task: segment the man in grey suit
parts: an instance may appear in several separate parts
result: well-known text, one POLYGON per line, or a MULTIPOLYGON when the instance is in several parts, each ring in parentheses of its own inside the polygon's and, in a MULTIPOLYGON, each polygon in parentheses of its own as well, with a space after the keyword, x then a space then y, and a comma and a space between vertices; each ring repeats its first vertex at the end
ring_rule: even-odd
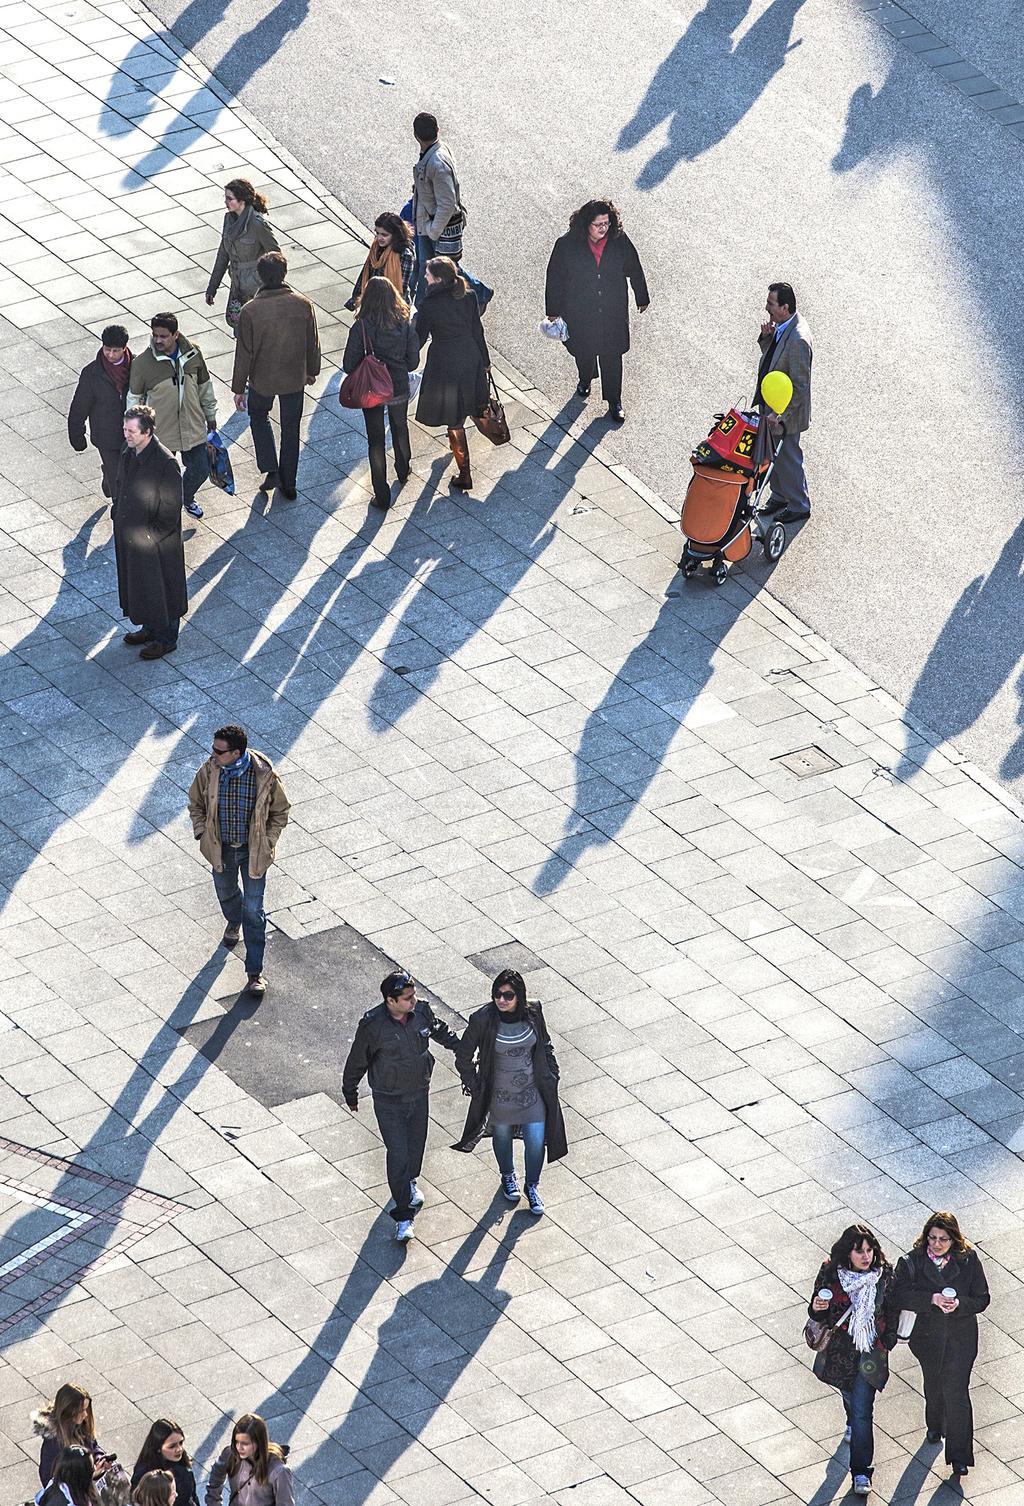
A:
MULTIPOLYGON (((767 318, 762 322, 758 341, 761 351, 754 402, 764 413, 769 411, 761 395, 761 383, 768 372, 777 370, 788 374, 793 384, 793 397, 782 418, 785 437, 771 477, 771 497, 765 512, 787 524, 809 519, 811 510, 804 468, 802 436, 810 426, 812 348, 809 328, 797 313, 797 301, 792 285, 775 281, 769 287, 766 305, 767 318)), ((780 421, 771 415, 769 421, 776 430, 780 421)))

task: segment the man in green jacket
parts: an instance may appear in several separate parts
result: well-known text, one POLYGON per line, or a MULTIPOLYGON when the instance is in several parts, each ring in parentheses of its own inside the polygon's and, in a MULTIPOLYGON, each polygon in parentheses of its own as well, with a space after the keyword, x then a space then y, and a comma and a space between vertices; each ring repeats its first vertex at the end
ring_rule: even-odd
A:
POLYGON ((206 444, 207 435, 217 428, 216 403, 212 380, 200 348, 181 334, 176 315, 161 312, 151 319, 151 344, 132 363, 127 406, 146 405, 155 410, 157 438, 166 448, 179 456, 184 470, 183 506, 192 517, 201 518, 204 512, 195 500, 198 489, 209 477, 206 444))

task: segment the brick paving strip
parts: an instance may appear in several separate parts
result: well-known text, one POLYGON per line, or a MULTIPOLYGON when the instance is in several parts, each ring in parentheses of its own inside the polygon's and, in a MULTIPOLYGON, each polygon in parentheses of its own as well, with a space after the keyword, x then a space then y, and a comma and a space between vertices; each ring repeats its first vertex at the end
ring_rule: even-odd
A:
MULTIPOLYGON (((202 300, 228 176, 245 169, 267 189, 299 287, 317 301, 328 354, 344 344, 343 304, 362 253, 353 222, 137 10, 70 0, 48 6, 0 4, 0 395, 1 880, 0 1265, 43 1254, 0 1290, 0 1317, 14 1318, 0 1362, 0 1457, 6 1502, 36 1489, 29 1411, 71 1374, 93 1390, 104 1442, 129 1462, 152 1416, 179 1416, 204 1467, 239 1409, 258 1409, 293 1446, 301 1503, 532 1506, 750 1506, 841 1499, 847 1484, 839 1405, 809 1374, 801 1311, 823 1247, 854 1217, 870 1220, 895 1255, 934 1205, 955 1207, 982 1250, 994 1293, 974 1377, 979 1459, 967 1495, 990 1506, 1017 1506, 1024 1477, 1023 1237, 1022 828, 1014 805, 762 592, 753 574, 714 593, 678 581, 678 538, 645 491, 574 440, 515 372, 501 367, 516 433, 504 450, 473 442, 480 487, 470 499, 449 498, 441 443, 418 430, 413 484, 387 519, 368 516, 364 434, 334 400, 339 374, 330 364, 309 411, 297 504, 258 501, 247 432, 229 421, 238 494, 202 493, 207 515, 186 540, 193 606, 174 658, 146 665, 122 647, 109 535, 93 457, 70 455, 63 422, 71 387, 103 324, 121 315, 136 336, 158 304, 175 306, 210 358, 225 415, 231 338, 202 300), (216 948, 222 924, 181 807, 213 725, 240 718, 283 769, 295 808, 268 891, 275 925, 297 939, 347 920, 460 1011, 477 1006, 486 983, 469 958, 516 940, 540 959, 529 980, 556 1031, 572 1154, 543 1178, 548 1215, 540 1224, 496 1209, 491 1159, 447 1150, 466 1107, 446 1061, 439 1062, 420 1237, 404 1255, 390 1241, 377 1134, 320 1094, 265 1109, 179 1036, 240 985, 241 962, 216 948), (44 1240, 88 1207, 94 1256, 112 1257, 89 1274, 44 1240)), ((903 1350, 877 1413, 879 1500, 953 1502, 923 1439, 918 1367, 903 1350)))

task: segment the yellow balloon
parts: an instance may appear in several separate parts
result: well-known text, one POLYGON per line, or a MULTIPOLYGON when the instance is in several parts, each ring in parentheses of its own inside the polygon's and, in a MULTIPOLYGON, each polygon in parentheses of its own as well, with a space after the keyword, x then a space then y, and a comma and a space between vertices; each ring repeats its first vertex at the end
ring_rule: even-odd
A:
POLYGON ((790 377, 784 371, 774 370, 766 374, 761 383, 761 394, 763 399, 778 416, 784 413, 793 396, 793 385, 790 377))

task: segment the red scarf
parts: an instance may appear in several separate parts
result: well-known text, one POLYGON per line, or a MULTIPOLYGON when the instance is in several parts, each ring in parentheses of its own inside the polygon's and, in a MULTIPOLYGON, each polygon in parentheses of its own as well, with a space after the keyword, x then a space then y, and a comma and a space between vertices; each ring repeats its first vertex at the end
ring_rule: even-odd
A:
POLYGON ((130 378, 130 366, 132 358, 126 347, 125 354, 120 364, 115 364, 108 360, 101 349, 100 356, 104 371, 116 387, 119 395, 123 396, 127 392, 130 378))
POLYGON ((608 238, 607 234, 599 240, 595 241, 588 236, 588 244, 591 252, 599 267, 601 262, 602 256, 607 243, 608 238))

